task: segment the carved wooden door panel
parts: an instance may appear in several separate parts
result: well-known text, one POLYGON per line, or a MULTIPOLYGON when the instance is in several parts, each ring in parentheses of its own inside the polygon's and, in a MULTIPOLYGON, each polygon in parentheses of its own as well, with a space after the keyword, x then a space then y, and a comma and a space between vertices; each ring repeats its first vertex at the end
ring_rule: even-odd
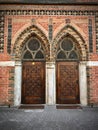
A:
POLYGON ((57 62, 57 104, 74 104, 79 103, 79 81, 78 77, 79 79, 78 74, 78 63, 76 62, 57 62))
POLYGON ((23 76, 22 80, 23 78, 22 85, 22 103, 25 104, 44 104, 45 102, 45 63, 43 62, 23 62, 23 69, 22 78, 23 76))

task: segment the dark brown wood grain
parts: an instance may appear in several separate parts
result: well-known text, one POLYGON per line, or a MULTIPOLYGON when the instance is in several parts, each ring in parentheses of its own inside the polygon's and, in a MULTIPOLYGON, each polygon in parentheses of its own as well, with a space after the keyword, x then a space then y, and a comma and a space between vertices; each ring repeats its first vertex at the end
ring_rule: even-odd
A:
POLYGON ((57 83, 56 85, 57 87, 57 97, 56 95, 57 104, 75 104, 79 103, 79 79, 78 72, 79 74, 78 69, 78 63, 76 62, 57 62, 57 81, 56 79, 57 83))
POLYGON ((43 62, 23 62, 23 66, 22 81, 22 103, 25 104, 44 104, 45 102, 45 63, 43 62))

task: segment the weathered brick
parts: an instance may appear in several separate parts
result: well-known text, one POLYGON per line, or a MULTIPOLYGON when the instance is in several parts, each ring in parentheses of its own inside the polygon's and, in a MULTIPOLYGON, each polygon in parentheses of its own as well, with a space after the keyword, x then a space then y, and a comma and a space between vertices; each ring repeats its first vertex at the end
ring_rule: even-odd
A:
MULTIPOLYGON (((98 23, 97 16, 95 16, 95 11, 98 16, 98 6, 92 6, 88 5, 84 6, 80 5, 76 6, 72 5, 73 6, 65 5, 23 5, 21 9, 21 5, 8 5, 4 4, 6 5, 0 5, 0 10, 9 10, 4 17, 4 53, 0 53, 0 61, 12 61, 18 60, 18 55, 13 53, 15 45, 16 44, 21 44, 22 47, 22 43, 23 41, 25 45, 25 37, 27 34, 24 35, 24 37, 21 37, 23 33, 25 33, 27 28, 34 24, 36 26, 42 31, 45 36, 44 38, 43 36, 43 38, 45 42, 45 37, 48 39, 49 32, 49 21, 50 17, 52 19, 53 31, 53 39, 51 40, 51 44, 55 44, 54 43, 53 41, 56 37, 62 30, 65 26, 65 28, 70 25, 73 29, 73 30, 69 28, 68 27, 67 33, 69 33, 72 37, 76 38, 76 41, 81 43, 82 48, 77 44, 79 50, 82 49, 82 51, 81 55, 83 55, 82 61, 98 61, 98 57, 96 41, 98 41, 97 36, 98 36, 97 32, 98 28, 97 27, 98 23), (11 54, 7 54, 7 48, 8 28, 8 19, 11 18, 12 20, 12 29, 11 50, 11 54), (92 37, 93 41, 92 45, 93 51, 91 54, 89 51, 89 39, 88 22, 90 18, 92 21, 92 37), (46 15, 40 12, 40 10, 45 10, 45 14, 48 11, 48 14, 46 15), (20 38, 20 43, 16 43, 16 39, 20 38), (35 9, 36 13, 37 14, 32 14, 32 10, 34 11, 35 9), (92 13, 90 16, 87 11, 91 11, 92 13), (62 10, 66 10, 65 11, 61 16, 62 10), (12 14, 9 13, 13 10, 12 14), (66 22, 69 20, 71 22, 66 22), (81 36, 83 39, 80 39, 81 36), (54 9, 54 12, 50 12, 53 11, 54 9), (25 10, 24 12, 22 11, 25 10)), ((14 78, 15 68, 13 67, 4 67, 0 66, 0 104, 6 104, 10 102, 10 104, 13 104, 14 96, 14 78)), ((88 96, 88 104, 93 103, 98 104, 98 81, 97 83, 98 75, 98 68, 97 66, 87 67, 87 76, 88 96)), ((49 47, 49 51, 51 51, 55 50, 55 48, 50 49, 49 47)), ((54 40, 59 43, 61 41, 59 41, 54 40)), ((17 48, 16 49, 16 53, 18 53, 17 48)), ((52 58, 56 57, 52 55, 52 58)), ((50 56, 48 59, 51 60, 50 56)), ((0 18, 3 15, 1 14, 0 18)), ((64 33, 66 34, 66 30, 64 33)), ((49 46, 50 42, 47 46, 49 46)), ((19 54, 20 56, 21 58, 21 54, 19 54)), ((1 26, 1 21, 0 24, 1 26)), ((48 53, 47 56, 48 57, 48 53)))

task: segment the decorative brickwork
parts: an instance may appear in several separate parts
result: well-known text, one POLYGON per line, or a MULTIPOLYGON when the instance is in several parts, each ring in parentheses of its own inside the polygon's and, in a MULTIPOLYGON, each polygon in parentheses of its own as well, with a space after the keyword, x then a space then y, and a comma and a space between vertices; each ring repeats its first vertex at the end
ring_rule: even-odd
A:
POLYGON ((85 10, 83 11, 79 10, 81 11, 73 10, 51 10, 47 9, 41 10, 35 9, 37 10, 6 10, 5 13, 7 15, 95 15, 95 11, 89 11, 85 10))
POLYGON ((11 51, 11 43, 12 31, 12 19, 8 19, 8 32, 7 43, 8 41, 7 46, 7 51, 10 55, 11 51))
POLYGON ((52 19, 49 19, 49 28, 48 26, 49 30, 48 29, 49 36, 49 40, 52 40, 53 34, 53 30, 52 19))
POLYGON ((13 52, 16 56, 15 57, 16 59, 14 60, 21 60, 22 56, 22 49, 24 45, 28 40, 28 39, 34 35, 37 37, 39 37, 37 38, 41 40, 43 45, 42 44, 45 53, 46 55, 46 60, 49 60, 50 56, 50 49, 49 51, 50 47, 49 42, 47 38, 44 33, 40 30, 34 25, 31 26, 27 28, 27 29, 22 32, 21 33, 19 36, 16 40, 15 44, 13 45, 15 45, 14 48, 14 52, 13 52))
POLYGON ((0 53, 3 53, 4 49, 4 11, 0 11, 0 53))
POLYGON ((93 52, 93 45, 92 32, 93 32, 92 29, 92 21, 93 20, 89 19, 88 27, 89 31, 89 52, 93 52))
MULTIPOLYGON (((21 82, 22 78, 21 77, 22 67, 21 60, 28 60, 27 58, 29 57, 29 60, 33 61, 40 59, 41 60, 46 61, 46 74, 45 78, 46 82, 46 90, 50 89, 55 91, 56 85, 55 81, 57 73, 55 73, 56 67, 56 59, 58 55, 58 62, 60 59, 65 62, 69 60, 70 62, 76 60, 79 64, 80 69, 79 70, 79 76, 80 96, 81 104, 87 104, 86 99, 88 99, 88 103, 91 104, 93 103, 98 104, 98 84, 97 80, 98 76, 97 71, 98 73, 98 14, 98 9, 97 5, 76 5, 78 6, 70 5, 38 5, 14 4, 10 5, 4 4, 0 4, 0 104, 13 105, 13 103, 17 105, 21 102, 21 82), (40 42, 36 44, 40 47, 34 46, 34 41, 28 44, 30 39, 36 39, 40 42), (61 42, 65 39, 71 39, 72 44, 67 41, 66 45, 61 42), (86 87, 88 90, 88 98, 87 96, 86 87), (9 19, 13 20, 9 24, 9 19), (81 65, 81 62, 86 63, 81 65), (67 50, 65 46, 69 47, 67 50), (65 53, 58 53, 62 51, 65 53), (19 62, 19 65, 15 64, 19 62), (85 71, 87 66, 87 72, 85 71), (52 89, 50 88, 52 83, 52 89), (19 81, 17 77, 19 77, 19 81), (20 93, 20 95, 16 95, 20 93), (53 68, 53 73, 52 71, 53 68), (15 80, 14 78, 15 75, 15 80)), ((56 92, 54 92, 53 99, 55 96, 56 92)), ((48 96, 46 98, 47 102, 48 102, 48 96)), ((48 90, 46 93, 48 94, 48 90)), ((49 96, 49 100, 51 100, 50 98, 49 96)))
POLYGON ((68 25, 66 26, 59 32, 54 40, 52 45, 53 45, 52 55, 54 56, 54 60, 56 58, 57 50, 59 42, 65 37, 70 37, 74 40, 77 45, 77 46, 80 51, 80 55, 81 59, 79 60, 87 60, 87 56, 88 48, 87 43, 85 43, 84 39, 82 37, 79 33, 78 31, 77 33, 77 29, 76 31, 72 26, 68 25))
MULTIPOLYGON (((68 16, 74 15, 72 16, 76 15, 74 16, 78 15, 79 17, 79 15, 83 16, 81 15, 85 16, 90 15, 88 16, 92 15, 90 16, 97 14, 98 13, 98 12, 92 11, 93 10, 89 11, 85 10, 84 11, 80 10, 79 11, 75 10, 64 10, 66 9, 60 10, 50 10, 46 9, 42 10, 35 9, 37 10, 33 9, 35 10, 10 10, 0 11, 0 16, 1 14, 0 19, 0 21, 2 21, 0 24, 1 25, 0 28, 1 29, 0 38, 1 42, 0 43, 0 52, 3 52, 4 50, 4 16, 7 15, 7 16, 10 15, 52 15, 50 16, 56 15, 60 15, 58 16, 63 15, 70 15, 68 16)), ((97 15, 96 16, 96 21, 97 19, 97 15)), ((96 37, 96 41, 97 43, 97 39, 96 37)), ((97 27, 97 24, 96 25, 97 27)), ((96 35, 97 37, 97 34, 96 35)))
POLYGON ((96 12, 95 22, 96 28, 96 50, 98 54, 98 12, 96 12))

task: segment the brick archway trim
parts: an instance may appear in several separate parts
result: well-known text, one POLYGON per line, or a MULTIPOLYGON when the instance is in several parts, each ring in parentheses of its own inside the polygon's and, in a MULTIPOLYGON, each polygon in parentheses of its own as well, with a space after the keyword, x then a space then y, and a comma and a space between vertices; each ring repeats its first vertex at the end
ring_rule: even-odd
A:
POLYGON ((49 57, 50 53, 50 46, 47 36, 43 33, 44 32, 35 25, 30 25, 32 26, 29 26, 20 33, 20 34, 16 39, 13 46, 13 52, 15 56, 15 60, 21 60, 22 56, 22 50, 23 46, 27 41, 28 39, 29 41, 29 37, 30 38, 34 35, 36 35, 37 38, 42 41, 42 45, 46 56, 46 61, 48 61, 50 56, 49 57))
POLYGON ((80 50, 81 53, 81 57, 80 55, 81 59, 79 60, 86 61, 87 60, 88 48, 87 42, 85 41, 83 37, 74 27, 70 25, 67 25, 61 29, 60 32, 59 31, 53 41, 52 46, 53 46, 52 53, 53 57, 54 55, 53 60, 56 59, 57 50, 59 42, 63 39, 61 38, 63 38, 67 36, 69 36, 75 41, 77 45, 79 50, 80 50))

